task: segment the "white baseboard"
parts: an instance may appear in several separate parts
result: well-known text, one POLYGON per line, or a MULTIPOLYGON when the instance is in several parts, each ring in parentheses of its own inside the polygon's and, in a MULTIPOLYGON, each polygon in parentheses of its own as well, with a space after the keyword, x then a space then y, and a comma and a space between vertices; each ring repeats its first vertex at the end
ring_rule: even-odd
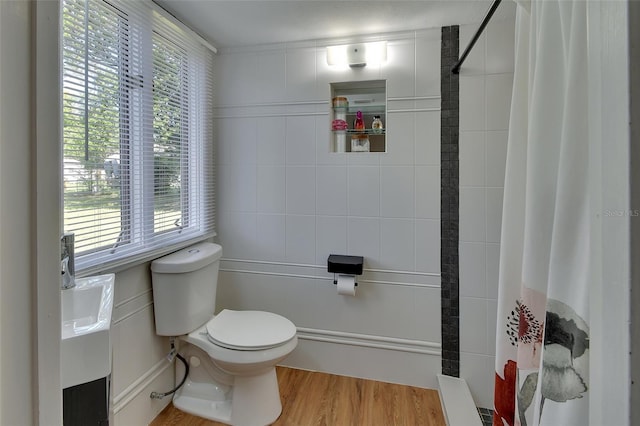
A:
POLYGON ((280 364, 293 368, 400 384, 431 389, 437 389, 436 375, 441 371, 441 358, 440 343, 420 341, 324 330, 299 328, 298 347, 280 364))
POLYGON ((441 356, 441 344, 437 342, 433 342, 410 339, 395 338, 357 333, 297 327, 299 339, 364 347, 425 354, 428 355, 441 356))

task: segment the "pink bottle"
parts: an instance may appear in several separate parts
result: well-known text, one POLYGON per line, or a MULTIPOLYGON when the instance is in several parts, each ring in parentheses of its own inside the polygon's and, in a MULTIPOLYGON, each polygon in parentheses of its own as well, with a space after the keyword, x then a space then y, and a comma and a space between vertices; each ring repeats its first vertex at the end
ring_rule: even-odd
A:
POLYGON ((361 111, 357 111, 355 120, 354 121, 354 130, 362 132, 364 132, 365 128, 362 112, 361 111))

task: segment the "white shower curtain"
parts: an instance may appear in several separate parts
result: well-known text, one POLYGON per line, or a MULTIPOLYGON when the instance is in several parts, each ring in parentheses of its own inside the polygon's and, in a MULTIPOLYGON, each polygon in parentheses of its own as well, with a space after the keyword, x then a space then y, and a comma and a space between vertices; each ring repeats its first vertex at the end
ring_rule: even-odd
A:
POLYGON ((499 284, 494 425, 548 425, 559 426, 588 424, 588 369, 589 347, 588 281, 589 263, 588 169, 587 106, 588 99, 586 1, 534 0, 530 2, 519 1, 516 20, 516 57, 505 182, 499 284))

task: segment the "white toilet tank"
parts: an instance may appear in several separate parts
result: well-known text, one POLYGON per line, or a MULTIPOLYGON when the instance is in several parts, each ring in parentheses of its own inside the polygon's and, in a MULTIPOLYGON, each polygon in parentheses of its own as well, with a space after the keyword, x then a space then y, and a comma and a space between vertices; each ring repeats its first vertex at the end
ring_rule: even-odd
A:
POLYGON ((189 333, 205 323, 213 316, 215 308, 219 261, 222 255, 222 246, 212 243, 204 242, 186 248, 155 260, 151 264, 156 334, 164 336, 179 336, 189 333))

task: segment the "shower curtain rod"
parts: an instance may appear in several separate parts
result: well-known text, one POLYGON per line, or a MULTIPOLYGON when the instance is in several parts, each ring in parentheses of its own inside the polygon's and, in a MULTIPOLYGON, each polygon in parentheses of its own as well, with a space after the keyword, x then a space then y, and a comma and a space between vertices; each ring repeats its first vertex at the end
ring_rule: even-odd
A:
POLYGON ((501 0, 494 0, 493 4, 491 5, 478 29, 461 56, 456 64, 452 67, 451 72, 455 74, 459 74, 461 66, 470 52, 480 36, 501 2, 501 0))

